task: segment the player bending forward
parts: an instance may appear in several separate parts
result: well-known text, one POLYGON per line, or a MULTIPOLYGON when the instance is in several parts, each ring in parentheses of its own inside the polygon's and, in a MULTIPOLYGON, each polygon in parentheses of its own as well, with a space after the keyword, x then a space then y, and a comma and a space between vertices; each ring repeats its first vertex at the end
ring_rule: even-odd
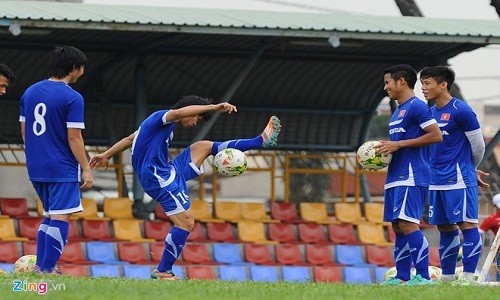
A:
POLYGON ((142 123, 134 133, 118 142, 102 154, 97 155, 91 159, 90 166, 94 168, 108 165, 109 159, 118 153, 131 147, 132 161, 133 167, 146 193, 160 203, 165 213, 175 224, 165 238, 165 248, 160 262, 156 269, 150 274, 153 279, 176 280, 177 278, 172 271, 172 267, 182 251, 188 236, 194 225, 194 218, 190 210, 190 204, 187 181, 196 177, 203 173, 202 163, 208 156, 213 155, 226 148, 233 148, 243 151, 252 149, 271 148, 276 146, 281 127, 280 121, 276 116, 272 116, 262 134, 252 139, 241 139, 218 142, 204 140, 193 143, 172 160, 169 159, 168 151, 174 135, 175 126, 192 127, 203 121, 209 120, 213 112, 232 113, 237 111, 235 106, 226 102, 211 105, 211 100, 195 96, 188 96, 183 98, 169 110, 161 110, 153 113, 146 119, 142 123))

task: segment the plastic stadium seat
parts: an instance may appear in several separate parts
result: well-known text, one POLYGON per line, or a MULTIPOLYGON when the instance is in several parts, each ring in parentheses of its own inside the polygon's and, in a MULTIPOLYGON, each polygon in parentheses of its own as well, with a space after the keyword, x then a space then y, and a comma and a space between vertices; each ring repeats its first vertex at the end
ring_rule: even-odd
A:
POLYGON ((343 274, 342 267, 334 266, 315 266, 313 269, 313 277, 315 282, 331 282, 342 283, 343 281, 343 274))
POLYGON ((384 203, 378 202, 370 202, 364 204, 364 215, 367 221, 370 222, 381 224, 385 224, 386 225, 391 223, 385 222, 383 221, 384 207, 384 203))
POLYGON ((172 270, 176 276, 177 277, 181 279, 184 279, 186 275, 185 274, 184 267, 182 266, 177 265, 173 265, 172 268, 172 270))
POLYGON ((316 265, 336 265, 333 260, 333 253, 331 248, 329 245, 321 244, 305 244, 305 251, 306 261, 311 264, 316 265))
POLYGON ((244 281, 248 280, 247 273, 247 267, 245 266, 234 266, 222 265, 218 267, 219 269, 219 278, 220 280, 231 281, 244 281))
POLYGON ((299 238, 303 243, 326 243, 328 242, 325 235, 324 229, 322 224, 314 223, 302 223, 297 225, 299 238))
POLYGON ((214 271, 214 267, 210 266, 203 266, 188 265, 186 268, 187 278, 192 279, 213 280, 217 279, 217 277, 214 271))
POLYGON ((171 222, 170 218, 166 215, 161 205, 158 203, 155 207, 154 213, 155 215, 155 219, 164 221, 168 221, 171 222))
POLYGON ((267 223, 278 223, 279 221, 280 220, 275 220, 271 218, 267 214, 266 208, 264 203, 240 203, 239 205, 240 207, 241 215, 244 220, 250 220, 267 223))
POLYGON ((28 255, 33 254, 31 255, 36 255, 37 245, 35 241, 25 241, 23 242, 22 243, 22 255, 28 255))
POLYGON ((224 222, 224 220, 220 219, 214 218, 209 203, 205 201, 200 200, 196 200, 191 202, 190 210, 193 215, 195 220, 201 222, 205 223, 210 222, 224 222))
POLYGON ((264 223, 256 221, 246 220, 248 221, 241 221, 237 223, 238 236, 242 241, 246 242, 263 243, 276 244, 279 242, 268 240, 266 237, 264 223))
POLYGON ((377 283, 381 283, 385 281, 385 275, 386 271, 390 269, 389 267, 376 267, 375 270, 375 282, 377 283))
POLYGON ((18 219, 18 224, 20 236, 25 237, 31 240, 36 240, 39 227, 42 220, 42 218, 22 218, 18 219))
POLYGON ((105 241, 117 241, 117 239, 113 237, 111 233, 109 221, 101 220, 92 220, 82 219, 81 222, 83 237, 90 240, 105 241))
POLYGON ((298 216, 298 215, 295 203, 291 202, 272 202, 271 205, 271 217, 282 222, 299 223, 304 221, 298 216))
POLYGON ((350 245, 361 244, 357 240, 353 224, 347 223, 341 224, 328 224, 328 236, 330 241, 335 244, 352 244, 350 245))
POLYGON ((384 225, 369 223, 361 223, 357 225, 359 241, 366 244, 387 245, 393 245, 393 243, 387 241, 385 237, 385 232, 383 226, 384 225))
POLYGON ((103 212, 105 217, 112 219, 134 219, 132 212, 132 201, 128 198, 103 198, 103 212))
POLYGON ((144 227, 144 234, 146 238, 154 239, 155 240, 160 241, 164 240, 167 235, 170 231, 172 226, 169 222, 163 221, 144 221, 143 225, 144 227))
POLYGON ((81 242, 68 242, 65 246, 61 256, 60 258, 60 262, 64 263, 83 264, 95 264, 95 262, 87 260, 84 251, 84 247, 81 242))
MULTIPOLYGON (((154 243, 149 243, 151 259, 153 263, 159 263, 162 257, 164 249, 165 249, 165 243, 163 242, 152 242, 154 243)), ((179 260, 181 257, 178 258, 178 259, 179 260)))
POLYGON ((386 226, 387 235, 388 237, 388 241, 394 243, 396 238, 395 232, 394 231, 392 227, 392 225, 387 225, 389 226, 386 226))
POLYGON ((335 215, 338 221, 343 223, 347 223, 358 224, 365 221, 364 220, 362 216, 360 204, 356 202, 357 203, 335 203, 334 206, 335 215))
POLYGON ((307 282, 311 280, 310 269, 309 267, 303 266, 283 266, 282 269, 282 275, 283 281, 303 282, 307 282))
POLYGON ((239 203, 235 202, 226 202, 216 201, 214 204, 215 214, 216 218, 231 222, 238 222, 243 220, 243 217, 242 217, 240 208, 239 203))
POLYGON ((260 265, 273 265, 277 263, 275 263, 271 253, 270 246, 266 244, 244 244, 243 249, 245 261, 253 263, 260 265))
POLYGON ((12 263, 16 261, 21 255, 19 255, 18 243, 15 241, 0 241, 0 262, 12 263))
POLYGON ((119 242, 117 244, 118 256, 120 260, 135 264, 150 264, 152 263, 146 251, 144 244, 139 242, 119 242))
POLYGON ((300 210, 300 215, 304 221, 312 222, 320 224, 334 224, 339 222, 336 219, 328 216, 327 206, 326 203, 320 203, 302 202, 299 204, 300 210))
POLYGON ((297 239, 294 226, 295 226, 295 224, 289 223, 271 223, 269 224, 268 225, 268 232, 270 240, 276 241, 282 243, 299 243, 299 240, 297 239))
POLYGON ((124 275, 124 278, 146 279, 151 279, 150 275, 151 271, 150 267, 146 265, 123 265, 122 267, 124 275))
POLYGON ((187 241, 192 242, 207 242, 207 237, 206 239, 205 234, 202 226, 200 222, 195 222, 194 226, 192 230, 188 236, 187 241))
POLYGON ((20 218, 31 217, 29 211, 26 198, 0 198, 0 210, 2 213, 2 215, 7 215, 11 217, 16 219, 20 218))
POLYGON ((335 248, 336 259, 339 264, 350 265, 367 265, 364 255, 363 250, 364 247, 359 245, 336 245, 335 248))
POLYGON ((430 246, 429 249, 429 265, 431 266, 435 266, 440 267, 440 257, 439 248, 434 246, 430 246))
POLYGON ((370 267, 348 266, 344 268, 344 282, 350 284, 369 284, 373 283, 373 281, 371 273, 371 269, 370 267))
POLYGON ((80 226, 81 228, 80 220, 72 219, 69 220, 69 224, 68 239, 67 237, 68 242, 87 241, 91 240, 90 239, 83 237, 81 233, 80 226))
POLYGON ((114 233, 115 237, 120 240, 124 240, 138 242, 153 242, 156 240, 143 237, 141 228, 142 226, 142 220, 132 219, 116 219, 112 221, 114 233))
POLYGON ((14 264, 12 263, 0 263, 0 270, 2 270, 6 272, 12 273, 14 270, 14 264))
POLYGON ((0 218, 0 241, 26 241, 29 239, 25 237, 19 237, 16 233, 14 221, 14 219, 10 219, 10 218, 6 219, 2 218, 1 220, 0 218))
POLYGON ((275 252, 276 262, 285 265, 308 265, 304 261, 300 245, 296 244, 280 244, 275 246, 275 252))
POLYGON ((250 263, 245 263, 242 257, 242 252, 240 244, 231 244, 217 243, 212 245, 212 250, 214 261, 221 263, 228 264, 239 265, 252 264, 250 263))
POLYGON ((233 231, 232 225, 229 223, 206 223, 207 235, 209 241, 216 242, 230 242, 228 243, 242 242, 238 239, 237 239, 233 231))
POLYGON ((217 264, 212 258, 212 256, 209 251, 209 245, 204 243, 200 244, 187 243, 184 248, 182 252, 182 257, 184 261, 188 264, 205 264, 203 265, 217 264))
POLYGON ((278 268, 275 266, 250 266, 250 278, 252 281, 265 282, 277 282, 278 280, 278 268))
POLYGON ((89 261, 93 261, 104 264, 125 264, 128 262, 119 261, 116 256, 115 243, 111 242, 99 242, 94 241, 90 242, 86 242, 86 248, 87 256, 89 261))
POLYGON ((89 269, 87 265, 73 264, 58 264, 59 268, 63 275, 68 275, 75 276, 86 277, 90 276, 89 269))
POLYGON ((109 218, 104 217, 100 217, 98 214, 98 210, 97 203, 94 199, 88 198, 82 198, 81 201, 83 209, 83 211, 78 213, 72 214, 71 217, 73 219, 81 219, 100 220, 109 220, 109 218))
POLYGON ((391 247, 387 246, 366 245, 366 259, 368 263, 374 264, 379 266, 383 266, 390 267, 394 266, 393 252, 391 247))
POLYGON ((120 272, 120 266, 116 265, 110 265, 100 264, 98 265, 94 265, 90 266, 91 272, 91 276, 94 277, 121 277, 120 272))

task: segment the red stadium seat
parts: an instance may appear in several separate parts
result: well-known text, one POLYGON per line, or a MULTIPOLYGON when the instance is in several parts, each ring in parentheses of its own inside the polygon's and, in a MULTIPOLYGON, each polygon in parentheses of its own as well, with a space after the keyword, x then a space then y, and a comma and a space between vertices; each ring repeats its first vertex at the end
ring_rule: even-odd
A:
POLYGON ((241 242, 240 240, 236 238, 231 224, 229 223, 215 223, 209 222, 211 223, 206 223, 207 235, 209 241, 214 242, 241 242))
POLYGON ((86 277, 90 276, 88 266, 84 265, 72 264, 60 264, 59 267, 60 270, 63 275, 80 276, 86 277))
POLYGON ((357 244, 361 244, 357 240, 354 229, 353 225, 348 223, 342 224, 328 224, 328 236, 330 241, 335 244, 350 244, 352 245, 357 244))
POLYGON ((95 262, 89 261, 87 260, 85 256, 83 247, 82 242, 68 242, 65 246, 62 254, 60 258, 60 262, 62 263, 85 264, 95 264, 95 262))
POLYGON ((202 266, 192 265, 186 267, 187 277, 190 279, 212 280, 218 279, 214 271, 214 267, 210 266, 202 266))
POLYGON ((271 223, 269 224, 268 225, 268 230, 269 238, 274 241, 276 241, 282 243, 299 243, 299 241, 296 236, 295 229, 295 224, 287 223, 271 223))
POLYGON ((245 261, 257 264, 258 265, 275 265, 275 263, 270 250, 270 246, 266 244, 244 244, 243 247, 245 261))
POLYGON ((31 240, 36 240, 38 231, 38 229, 42 220, 42 218, 20 218, 19 220, 18 218, 18 223, 20 236, 25 237, 31 240))
POLYGON ((37 245, 35 241, 24 241, 26 242, 22 242, 22 255, 36 255, 37 245))
POLYGON ((160 220, 167 221, 171 222, 170 218, 166 215, 161 205, 158 203, 155 207, 154 213, 155 215, 155 219, 160 220))
POLYGON ((0 262, 4 262, 11 263, 15 262, 20 256, 19 254, 18 243, 15 241, 0 241, 0 262))
POLYGON ((189 264, 202 264, 206 265, 213 264, 218 264, 213 259, 209 251, 209 247, 207 244, 203 243, 196 244, 192 243, 187 243, 182 251, 182 255, 183 261, 189 264))
POLYGON ((299 244, 279 244, 275 246, 275 252, 276 262, 285 265, 307 265, 304 260, 299 244))
POLYGON ((85 219, 81 220, 82 227, 83 237, 90 240, 105 241, 117 241, 117 239, 112 236, 111 233, 109 222, 104 220, 90 220, 85 219))
POLYGON ((300 218, 298 216, 298 215, 295 203, 291 202, 272 202, 271 205, 271 217, 282 222, 287 222, 294 223, 305 222, 300 218))
POLYGON ((341 283, 343 282, 342 267, 334 266, 315 266, 313 269, 313 277, 315 282, 332 282, 341 283))
POLYGON ((323 244, 306 244, 305 247, 306 261, 311 264, 316 265, 337 265, 334 263, 331 246, 323 244))
POLYGON ((394 266, 394 262, 392 248, 387 246, 366 245, 366 260, 368 263, 375 264, 379 266, 383 266, 390 267, 394 266))
POLYGON ((13 218, 23 218, 28 217, 28 218, 32 217, 30 216, 26 198, 0 198, 0 211, 1 211, 3 215, 7 215, 13 218))
POLYGON ((152 242, 154 243, 149 243, 150 251, 151 258, 152 262, 156 263, 160 262, 161 258, 162 258, 163 252, 165 248, 165 243, 163 242, 152 242))
POLYGON ((327 240, 323 229, 323 225, 322 224, 314 223, 302 223, 297 225, 299 238, 302 242, 307 243, 327 243, 327 240))
POLYGON ((146 238, 154 239, 158 241, 164 240, 167 235, 170 231, 172 226, 169 222, 157 220, 158 221, 144 221, 144 234, 146 238))
POLYGON ((195 224, 187 239, 187 241, 192 242, 207 242, 203 228, 201 223, 199 222, 195 222, 195 224))
POLYGON ((151 261, 146 253, 145 245, 140 242, 118 242, 117 244, 118 256, 121 261, 129 262, 135 264, 151 264, 151 261))
POLYGON ((80 221, 76 219, 70 219, 69 224, 68 238, 67 238, 69 242, 85 241, 89 241, 90 239, 83 237, 81 233, 80 226, 80 221))

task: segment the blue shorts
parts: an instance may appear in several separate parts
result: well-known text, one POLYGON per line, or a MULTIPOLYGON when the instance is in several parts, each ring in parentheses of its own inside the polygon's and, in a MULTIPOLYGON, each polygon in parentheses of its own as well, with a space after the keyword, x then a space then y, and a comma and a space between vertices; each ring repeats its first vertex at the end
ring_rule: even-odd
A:
POLYGON ((469 187, 469 188, 450 190, 429 190, 429 223, 434 225, 455 224, 461 222, 478 223, 478 192, 476 187, 469 187))
POLYGON ((395 222, 399 219, 419 224, 424 210, 424 202, 428 191, 427 187, 417 186, 399 186, 395 187, 389 188, 384 191, 385 204, 384 202, 384 216, 383 220, 387 222, 395 222))
POLYGON ((79 182, 31 182, 38 195, 42 203, 44 212, 43 211, 44 216, 53 215, 61 215, 81 212, 83 209, 81 203, 80 186, 79 182))
POLYGON ((168 215, 173 215, 188 210, 190 207, 189 194, 187 185, 187 181, 196 177, 203 173, 203 165, 200 169, 191 161, 190 148, 188 147, 181 152, 173 161, 171 172, 175 172, 172 176, 173 181, 171 182, 165 187, 147 191, 147 194, 160 203, 164 211, 168 215))

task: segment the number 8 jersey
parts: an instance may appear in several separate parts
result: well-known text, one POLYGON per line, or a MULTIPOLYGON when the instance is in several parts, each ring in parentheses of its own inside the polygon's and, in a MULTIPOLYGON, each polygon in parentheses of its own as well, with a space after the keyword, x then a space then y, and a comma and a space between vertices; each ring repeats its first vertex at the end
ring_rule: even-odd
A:
POLYGON ((82 96, 65 83, 47 80, 43 80, 30 86, 21 97, 19 122, 25 122, 25 149, 28 174, 31 181, 38 182, 74 182, 79 181, 80 167, 70 148, 68 140, 68 128, 75 128, 84 129, 84 102, 82 96))

